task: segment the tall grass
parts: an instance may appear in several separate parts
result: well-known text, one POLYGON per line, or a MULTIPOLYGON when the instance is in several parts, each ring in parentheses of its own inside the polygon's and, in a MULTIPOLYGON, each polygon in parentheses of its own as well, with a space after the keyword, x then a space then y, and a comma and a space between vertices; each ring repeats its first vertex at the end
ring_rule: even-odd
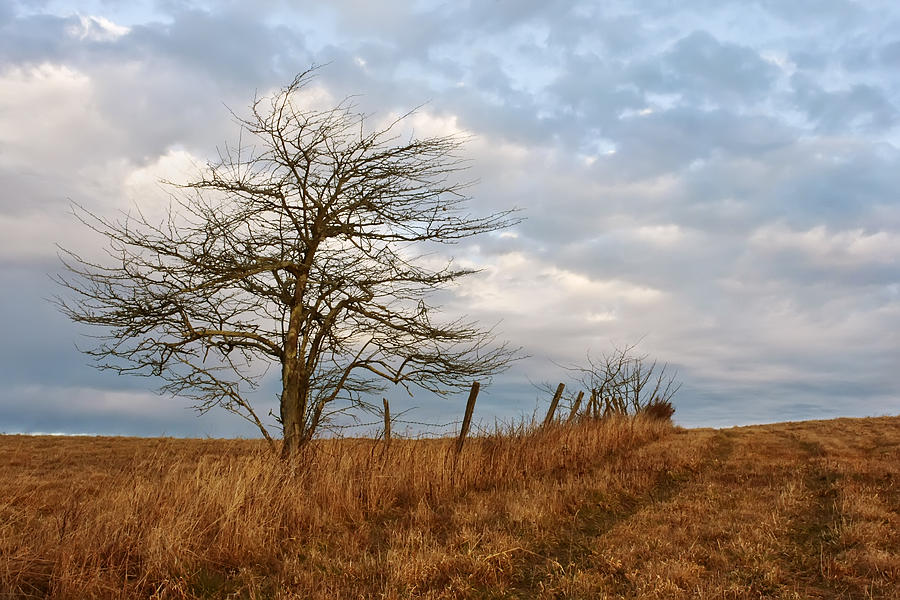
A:
MULTIPOLYGON (((229 590, 227 581, 243 581, 241 589, 274 593, 281 587, 317 585, 298 565, 311 556, 338 553, 341 546, 364 548, 370 553, 389 552, 391 531, 401 528, 414 537, 417 530, 441 528, 441 511, 480 493, 490 506, 492 494, 502 495, 533 483, 585 471, 613 457, 671 432, 671 423, 642 417, 536 428, 523 424, 506 426, 468 440, 458 455, 452 439, 392 440, 390 444, 370 439, 318 440, 308 445, 296 465, 279 461, 259 442, 221 442, 210 452, 200 452, 183 440, 164 443, 109 442, 105 451, 93 454, 85 447, 74 466, 57 447, 60 461, 21 473, 18 480, 2 482, 7 498, 0 497, 0 596, 64 598, 149 596, 198 597, 229 590), (246 585, 255 577, 267 580, 259 585, 246 585)), ((12 460, 31 460, 17 453, 12 460)), ((327 560, 315 564, 327 570, 327 560)))

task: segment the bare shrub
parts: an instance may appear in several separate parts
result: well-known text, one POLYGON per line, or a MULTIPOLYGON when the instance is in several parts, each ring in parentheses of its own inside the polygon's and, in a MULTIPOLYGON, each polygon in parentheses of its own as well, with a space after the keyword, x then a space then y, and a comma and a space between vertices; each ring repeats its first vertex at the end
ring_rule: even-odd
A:
MULTIPOLYGON (((649 359, 647 355, 635 353, 636 345, 630 345, 598 355, 586 355, 586 365, 562 366, 577 382, 565 395, 571 410, 581 419, 601 419, 605 417, 644 414, 665 420, 670 419, 675 410, 671 400, 682 385, 676 378, 677 373, 670 371, 668 364, 649 359), (578 402, 578 395, 586 389, 588 393, 586 402, 578 402)), ((551 394, 556 387, 548 383, 537 385, 543 393, 551 394)))

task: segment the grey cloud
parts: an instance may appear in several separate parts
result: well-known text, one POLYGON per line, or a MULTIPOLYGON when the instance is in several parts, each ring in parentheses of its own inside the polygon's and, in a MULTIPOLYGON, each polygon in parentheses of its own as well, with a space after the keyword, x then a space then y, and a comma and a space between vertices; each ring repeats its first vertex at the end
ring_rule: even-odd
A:
POLYGON ((879 55, 880 59, 887 68, 895 68, 900 62, 900 39, 884 45, 880 50, 879 55))
POLYGON ((230 82, 249 87, 278 79, 282 80, 309 65, 311 56, 306 50, 303 37, 298 31, 284 26, 267 26, 253 13, 187 10, 173 13, 172 24, 155 24, 135 27, 120 43, 139 56, 150 57, 155 60, 162 56, 169 56, 175 61, 218 81, 225 88, 230 82))
MULTIPOLYGON (((791 177, 782 176, 772 197, 773 201, 782 207, 780 213, 787 216, 791 222, 800 226, 815 223, 825 223, 846 228, 861 227, 877 227, 885 223, 871 219, 870 212, 874 207, 884 204, 894 204, 900 179, 900 172, 896 167, 900 161, 900 156, 895 148, 887 157, 874 151, 868 145, 849 149, 845 156, 839 151, 829 156, 829 147, 822 148, 827 153, 823 156, 804 156, 798 152, 793 157, 791 177)), ((806 146, 797 150, 815 151, 815 146, 806 146)))
MULTIPOLYGON (((57 207, 65 202, 65 197, 57 191, 65 189, 71 190, 76 183, 66 174, 34 166, 27 168, 13 167, 0 164, 0 181, 6 182, 3 191, 0 195, 0 214, 21 218, 46 210, 48 206, 55 205, 57 207)), ((9 257, 0 257, 0 263, 4 262, 9 257)), ((3 157, 3 153, 0 149, 0 162, 3 157)))
POLYGON ((675 421, 685 426, 706 426, 725 427, 729 426, 854 416, 891 415, 896 414, 896 404, 890 395, 876 397, 874 401, 864 402, 854 398, 861 397, 850 391, 846 401, 838 405, 828 400, 835 390, 825 385, 815 390, 807 387, 800 389, 793 388, 783 389, 774 385, 763 395, 745 389, 735 388, 726 384, 717 389, 712 386, 702 389, 685 386, 680 392, 682 404, 690 408, 690 414, 680 416, 676 413, 675 421), (736 396, 744 397, 742 416, 736 420, 733 411, 729 407, 731 399, 736 396))
POLYGON ((896 151, 840 139, 827 139, 794 141, 766 152, 742 157, 731 152, 712 157, 702 165, 688 171, 680 180, 682 184, 668 210, 651 216, 663 220, 674 220, 704 230, 715 230, 742 237, 772 219, 782 220, 794 228, 805 230, 822 224, 834 230, 860 228, 875 230, 882 228, 895 232, 899 218, 890 207, 895 206, 894 191, 900 183, 900 175, 895 167, 900 161, 896 151))
POLYGON ((12 19, 16 14, 11 3, 5 2, 0 4, 0 27, 12 19))
POLYGON ((818 24, 825 27, 844 28, 864 22, 871 18, 863 6, 850 0, 832 0, 825 6, 816 0, 801 0, 793 2, 782 2, 778 0, 758 0, 759 5, 763 7, 768 11, 788 23, 809 27, 818 24))
POLYGON ((49 15, 31 15, 17 18, 9 14, 6 20, 0 22, 0 56, 6 64, 28 64, 45 60, 57 61, 66 57, 74 45, 66 31, 67 28, 77 23, 77 19, 73 17, 66 18, 49 15))
POLYGON ((60 267, 55 261, 32 262, 28 264, 7 264, 0 266, 0 289, 5 290, 0 299, 0 311, 9 318, 4 324, 3 342, 0 346, 0 380, 11 386, 26 386, 31 383, 102 388, 111 384, 122 390, 147 390, 147 381, 134 378, 117 378, 88 367, 89 359, 77 350, 77 346, 87 346, 94 342, 85 336, 93 333, 77 327, 63 317, 51 302, 52 297, 61 291, 49 278, 60 267))
POLYGON ((871 131, 876 132, 891 128, 897 123, 898 115, 897 107, 887 98, 881 89, 865 84, 857 84, 847 89, 836 91, 827 91, 808 78, 796 74, 792 79, 796 105, 807 114, 820 130, 825 132, 846 131, 871 131))
POLYGON ((645 107, 644 95, 632 81, 622 73, 626 68, 622 62, 595 55, 572 55, 568 59, 564 70, 550 88, 556 100, 575 115, 579 115, 602 129, 617 118, 620 113, 626 109, 636 110, 645 107))
POLYGON ((690 103, 712 102, 717 105, 749 104, 758 100, 770 89, 777 71, 775 67, 761 58, 757 52, 747 47, 731 43, 722 43, 706 31, 696 31, 677 41, 670 50, 661 56, 658 63, 651 62, 634 68, 635 80, 647 91, 680 94, 690 103))
MULTIPOLYGON (((550 31, 549 41, 563 48, 574 49, 580 46, 597 48, 603 55, 621 60, 628 60, 632 51, 643 46, 653 34, 641 25, 646 22, 637 14, 603 14, 599 8, 600 13, 585 17, 577 14, 569 13, 550 31)), ((598 9, 600 4, 588 3, 589 8, 598 9)))
MULTIPOLYGON (((50 301, 60 290, 48 276, 60 268, 54 262, 4 267, 0 271, 0 311, 9 318, 4 324, 3 342, 0 346, 0 381, 5 382, 0 397, 0 432, 62 432, 119 435, 253 436, 257 434, 238 417, 219 411, 214 411, 199 419, 185 400, 154 394, 161 382, 153 378, 120 376, 91 368, 89 358, 79 352, 76 346, 87 348, 95 342, 90 337, 98 332, 77 327, 63 317, 50 301), (109 395, 131 400, 112 402, 106 399, 109 395)), ((271 380, 254 394, 263 414, 274 405, 275 392, 271 380)))
POLYGON ((684 168, 694 162, 723 152, 732 156, 752 156, 767 153, 790 142, 792 129, 768 116, 742 116, 727 110, 706 110, 691 108, 675 108, 646 115, 623 118, 608 124, 607 135, 617 143, 617 152, 607 160, 597 163, 598 176, 609 178, 649 177, 684 168))
POLYGON ((481 53, 475 57, 475 67, 471 74, 471 82, 479 91, 483 91, 502 101, 508 99, 513 93, 511 80, 503 69, 498 58, 494 55, 486 53, 481 53))
POLYGON ((439 16, 445 27, 450 30, 479 30, 489 32, 499 32, 528 22, 537 22, 543 25, 554 21, 572 10, 572 3, 558 0, 543 1, 539 0, 525 0, 520 2, 482 2, 474 1, 454 3, 450 9, 442 8, 435 11, 435 16, 439 16))
POLYGON ((117 392, 103 389, 34 385, 9 387, 0 392, 0 433, 59 433, 102 435, 208 437, 257 437, 257 432, 237 416, 221 411, 212 412, 199 416, 180 400, 155 396, 151 393, 126 392, 113 401, 104 396, 117 392))
POLYGON ((790 56, 791 61, 796 64, 798 68, 804 71, 820 71, 824 69, 828 66, 829 57, 825 54, 804 49, 800 49, 791 51, 790 56))

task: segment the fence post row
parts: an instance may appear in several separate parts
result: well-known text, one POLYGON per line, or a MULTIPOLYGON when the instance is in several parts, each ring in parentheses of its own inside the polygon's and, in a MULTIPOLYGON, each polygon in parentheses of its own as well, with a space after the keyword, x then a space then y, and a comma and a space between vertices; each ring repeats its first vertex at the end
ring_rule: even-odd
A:
POLYGON ((584 396, 584 390, 579 391, 579 392, 575 402, 572 407, 569 415, 565 423, 571 423, 577 416, 582 400, 584 396))
POLYGON ((556 409, 565 387, 565 383, 560 383, 557 388, 555 393, 552 399, 549 409, 544 421, 543 425, 548 426, 552 422, 556 409))
POLYGON ((456 451, 458 454, 461 450, 469 430, 474 409, 475 402, 480 388, 480 385, 476 380, 472 385, 466 406, 464 417, 456 447, 456 451))

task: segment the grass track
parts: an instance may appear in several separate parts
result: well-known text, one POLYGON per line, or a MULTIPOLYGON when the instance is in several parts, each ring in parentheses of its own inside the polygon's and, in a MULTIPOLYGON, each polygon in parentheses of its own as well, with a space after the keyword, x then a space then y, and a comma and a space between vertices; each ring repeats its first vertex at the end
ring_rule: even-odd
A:
POLYGON ((900 598, 900 506, 897 491, 900 431, 897 419, 786 424, 729 430, 717 433, 699 470, 654 496, 658 487, 651 489, 637 508, 607 527, 575 533, 580 548, 589 549, 564 569, 547 568, 532 578, 539 586, 515 597, 629 598, 900 598))

